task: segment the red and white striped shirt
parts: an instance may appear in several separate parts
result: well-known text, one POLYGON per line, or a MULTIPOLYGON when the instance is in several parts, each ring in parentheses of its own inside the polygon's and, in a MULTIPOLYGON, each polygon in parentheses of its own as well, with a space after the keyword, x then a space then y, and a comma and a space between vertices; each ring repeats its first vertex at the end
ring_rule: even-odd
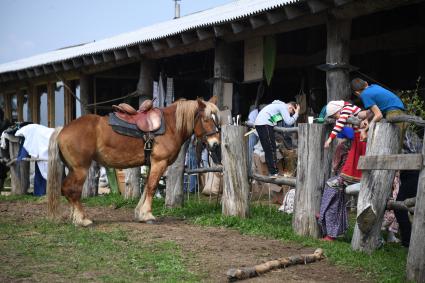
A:
MULTIPOLYGON (((337 135, 347 123, 347 119, 352 116, 357 116, 361 110, 360 108, 348 102, 344 102, 346 103, 340 111, 340 116, 337 120, 335 125, 330 135, 330 139, 334 139, 337 135)), ((353 125, 354 133, 359 132, 359 127, 355 125, 353 125)))

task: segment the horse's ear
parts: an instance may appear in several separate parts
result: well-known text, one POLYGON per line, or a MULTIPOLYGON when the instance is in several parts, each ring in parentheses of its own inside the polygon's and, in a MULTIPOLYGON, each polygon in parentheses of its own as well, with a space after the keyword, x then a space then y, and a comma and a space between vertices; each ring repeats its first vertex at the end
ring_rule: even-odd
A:
POLYGON ((213 104, 217 105, 218 100, 218 96, 216 95, 212 96, 209 100, 209 102, 213 103, 213 104))
POLYGON ((198 108, 201 110, 205 109, 206 105, 205 104, 202 100, 203 99, 198 98, 197 100, 198 104, 198 108))

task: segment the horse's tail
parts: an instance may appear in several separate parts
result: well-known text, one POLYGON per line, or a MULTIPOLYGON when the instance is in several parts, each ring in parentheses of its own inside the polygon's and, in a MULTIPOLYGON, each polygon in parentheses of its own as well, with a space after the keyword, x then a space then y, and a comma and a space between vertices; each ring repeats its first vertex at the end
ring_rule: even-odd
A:
POLYGON ((51 136, 49 141, 48 156, 48 169, 47 184, 48 206, 48 213, 49 217, 54 218, 57 216, 58 212, 59 200, 61 195, 61 191, 63 174, 63 164, 60 158, 60 154, 59 147, 57 141, 57 137, 62 129, 62 127, 57 127, 54 131, 51 136))

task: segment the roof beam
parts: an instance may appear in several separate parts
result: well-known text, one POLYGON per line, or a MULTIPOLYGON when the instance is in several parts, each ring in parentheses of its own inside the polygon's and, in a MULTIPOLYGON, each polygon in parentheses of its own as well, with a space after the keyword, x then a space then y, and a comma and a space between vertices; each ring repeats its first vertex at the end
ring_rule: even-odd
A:
POLYGON ((229 26, 222 25, 220 26, 215 26, 213 27, 214 31, 216 37, 219 37, 224 36, 231 33, 231 31, 229 27, 229 26))
POLYGON ((93 57, 91 56, 83 56, 83 61, 84 65, 93 65, 94 63, 93 57))
POLYGON ((12 80, 17 80, 18 78, 17 73, 15 72, 10 72, 9 75, 9 79, 12 80))
POLYGON ((145 43, 143 44, 139 44, 138 46, 140 54, 148 53, 149 52, 153 51, 153 48, 151 44, 149 43, 145 43))
POLYGON ((251 25, 252 29, 254 29, 258 28, 267 24, 267 22, 263 17, 255 16, 256 17, 251 17, 250 16, 249 21, 251 25))
POLYGON ((307 3, 312 13, 317 13, 322 11, 325 10, 331 6, 327 3, 323 1, 319 0, 308 0, 307 3))
POLYGON ((286 6, 284 7, 286 15, 289 20, 299 17, 307 13, 300 8, 294 5, 291 6, 286 6))
POLYGON ((203 40, 214 37, 214 33, 207 29, 196 29, 196 32, 198 39, 202 41, 203 40))
POLYGON ((33 68, 36 76, 40 76, 44 74, 42 67, 35 67, 33 68))
POLYGON ((334 0, 335 6, 339 6, 349 3, 354 1, 352 0, 334 0))
POLYGON ((247 26, 244 24, 240 22, 232 22, 231 24, 232 32, 236 34, 241 32, 245 30, 246 28, 247 30, 247 26))
POLYGON ((100 54, 94 54, 93 56, 92 54, 93 61, 95 65, 100 64, 104 62, 103 59, 102 55, 100 54))
POLYGON ((78 68, 82 67, 83 65, 83 60, 80 58, 79 57, 72 59, 72 61, 73 67, 77 69, 78 68))
POLYGON ((168 37, 165 39, 169 48, 174 48, 182 44, 182 41, 180 37, 174 36, 173 37, 169 37, 168 39, 168 37))
POLYGON ((168 47, 168 46, 165 42, 161 40, 156 40, 158 41, 152 41, 152 44, 154 51, 159 51, 164 49, 168 47))
POLYGON ((17 72, 18 78, 21 80, 27 78, 27 76, 26 72, 25 72, 21 70, 17 72))
POLYGON ((28 77, 30 78, 34 77, 35 74, 33 69, 25 69, 25 71, 28 77))
POLYGON ((46 64, 42 66, 44 71, 44 73, 49 74, 47 73, 51 73, 55 70, 53 70, 53 66, 49 64, 46 64))
POLYGON ((127 56, 130 58, 139 58, 140 56, 140 52, 138 46, 128 46, 130 47, 126 47, 127 56))
POLYGON ((102 57, 105 63, 106 62, 111 62, 115 60, 115 56, 114 56, 113 52, 107 51, 109 52, 102 52, 102 57))
POLYGON ((125 49, 116 49, 112 51, 114 52, 113 53, 115 57, 116 62, 117 61, 125 59, 129 58, 128 57, 127 53, 125 49))
POLYGON ((276 11, 274 12, 268 12, 266 13, 266 17, 269 23, 271 24, 275 24, 284 20, 287 19, 286 13, 283 11, 276 11))
POLYGON ((185 32, 181 34, 181 39, 182 37, 183 44, 188 44, 192 43, 197 40, 197 37, 191 32, 185 32))
POLYGON ((73 65, 71 60, 67 61, 64 61, 62 62, 63 68, 66 72, 67 71, 73 69, 74 66, 73 65))
POLYGON ((58 72, 63 70, 62 64, 60 63, 53 63, 52 65, 55 72, 58 72))

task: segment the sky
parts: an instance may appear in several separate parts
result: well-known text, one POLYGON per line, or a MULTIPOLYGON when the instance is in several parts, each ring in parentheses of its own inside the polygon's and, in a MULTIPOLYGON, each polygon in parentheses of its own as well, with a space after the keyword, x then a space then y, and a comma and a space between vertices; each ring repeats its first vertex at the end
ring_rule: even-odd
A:
MULTIPOLYGON (((102 39, 141 28, 156 23, 174 18, 174 0, 168 0, 0 0, 0 64, 28 57, 60 48, 102 39)), ((182 16, 231 2, 236 0, 180 0, 181 16, 182 16)))

